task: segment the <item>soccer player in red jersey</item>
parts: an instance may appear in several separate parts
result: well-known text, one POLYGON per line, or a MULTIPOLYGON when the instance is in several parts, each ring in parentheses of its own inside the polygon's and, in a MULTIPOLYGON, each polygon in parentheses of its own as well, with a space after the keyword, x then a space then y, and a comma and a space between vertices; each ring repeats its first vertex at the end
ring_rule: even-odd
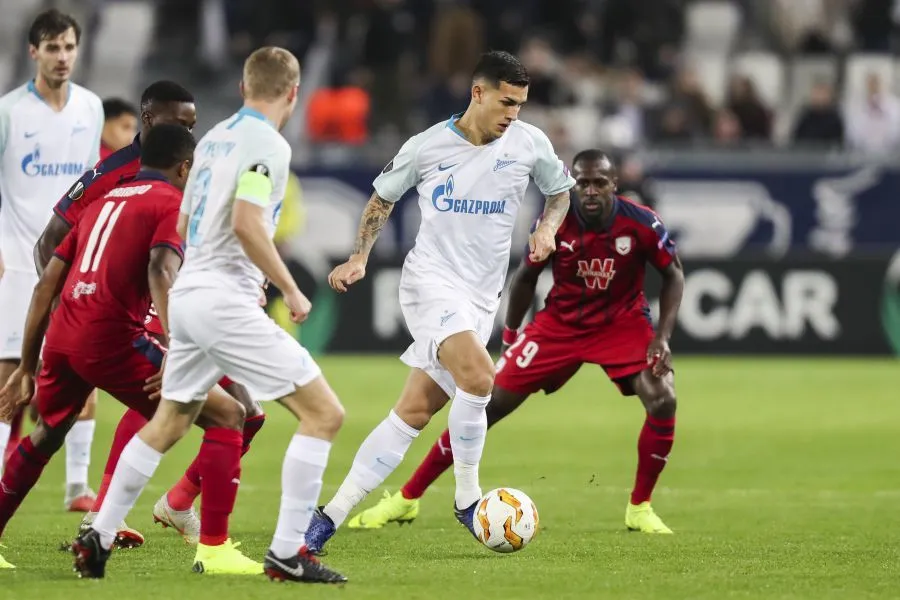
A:
MULTIPOLYGON (((93 201, 102 197, 120 182, 126 181, 135 176, 140 168, 141 137, 140 133, 132 143, 98 162, 93 169, 85 172, 56 204, 53 215, 34 248, 35 265, 39 275, 51 258, 54 251, 77 221, 79 214, 93 201)), ((196 122, 196 113, 193 96, 184 88, 176 83, 168 81, 158 81, 147 88, 142 94, 141 109, 142 132, 145 136, 154 125, 165 123, 179 124, 191 130, 196 122)), ((66 504, 69 510, 82 512, 96 509, 98 496, 102 500, 102 490, 95 496, 89 490, 85 493, 67 490, 66 504)), ((10 437, 6 457, 17 446, 21 429, 22 410, 12 416, 10 437)), ((123 424, 138 423, 128 428, 136 432, 142 426, 136 413, 128 411, 123 418, 123 424)), ((92 419, 97 395, 91 393, 83 418, 92 419)))
MULTIPOLYGON (((179 125, 190 131, 196 123, 196 110, 193 95, 186 89, 173 81, 161 80, 149 85, 142 94, 140 104, 141 131, 130 144, 111 154, 82 176, 57 203, 52 217, 35 247, 34 256, 38 272, 42 272, 50 260, 55 249, 89 206, 106 195, 115 186, 131 180, 141 168, 141 142, 155 126, 166 124, 179 125)), ((200 523, 193 509, 193 503, 200 492, 199 472, 195 462, 176 485, 160 498, 153 508, 154 521, 179 532, 189 543, 197 544, 200 534, 200 523)), ((82 530, 88 528, 102 505, 121 452, 130 439, 146 424, 147 419, 137 411, 129 410, 124 413, 115 432, 111 449, 99 490, 81 524, 82 530)), ((247 452, 251 440, 264 424, 265 416, 259 404, 253 401, 243 387, 224 378, 220 385, 244 406, 247 416, 244 432, 243 452, 247 452)), ((144 537, 138 532, 122 524, 118 541, 132 547, 141 545, 144 537)), ((164 346, 168 345, 159 322, 148 313, 147 330, 164 346)))
MULTIPOLYGON (((556 235, 556 251, 546 262, 532 263, 526 256, 511 281, 501 360, 497 361, 493 396, 486 409, 489 427, 517 409, 531 394, 543 389, 548 395, 561 387, 586 363, 600 365, 624 395, 637 395, 646 410, 646 418, 639 435, 637 474, 624 520, 628 529, 651 533, 672 533, 650 507, 651 494, 669 456, 674 437, 676 401, 669 343, 684 289, 683 268, 665 226, 653 211, 615 195, 617 176, 613 161, 600 150, 586 150, 576 155, 573 166, 577 199, 556 235), (643 289, 646 262, 663 274, 659 324, 654 331, 643 289), (521 324, 531 305, 540 273, 550 263, 554 282, 544 307, 520 333, 521 324)), ((358 514, 347 525, 352 528, 379 528, 392 521, 411 522, 418 514, 418 498, 453 462, 449 433, 445 431, 405 486, 393 496, 387 493, 379 504, 358 514)))
MULTIPOLYGON (((152 297, 166 315, 167 295, 183 259, 181 239, 176 230, 183 187, 187 179, 195 143, 190 133, 181 126, 159 125, 146 137, 142 149, 142 170, 130 181, 116 187, 87 209, 50 260, 32 297, 23 342, 23 361, 0 393, 0 414, 8 414, 29 400, 37 385, 36 402, 41 417, 34 431, 20 442, 0 483, 0 534, 57 449, 94 388, 103 389, 148 419, 158 404, 145 389, 146 380, 160 371, 165 349, 145 332, 144 321, 152 297), (44 338, 41 369, 36 381, 33 375, 44 338), (60 305, 50 313, 58 296, 60 305)), ((197 421, 206 431, 198 458, 201 474, 215 480, 210 474, 223 468, 220 451, 231 444, 240 445, 245 412, 241 405, 223 393, 210 394, 208 405, 197 421)), ((228 498, 230 490, 205 490, 212 501, 204 509, 204 519, 221 522, 224 509, 225 533, 234 498, 228 498)), ((245 559, 247 571, 261 572, 261 564, 245 559)), ((91 570, 90 576, 102 576, 102 562, 98 569, 91 570)), ((80 549, 77 542, 72 546, 77 556, 80 549)))

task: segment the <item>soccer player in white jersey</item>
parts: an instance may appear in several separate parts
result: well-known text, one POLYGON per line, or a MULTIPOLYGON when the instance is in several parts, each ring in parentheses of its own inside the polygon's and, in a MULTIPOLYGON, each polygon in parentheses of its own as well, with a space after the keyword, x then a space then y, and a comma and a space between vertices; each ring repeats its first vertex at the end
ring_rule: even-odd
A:
POLYGON ((351 510, 398 466, 413 440, 450 398, 449 424, 456 480, 455 511, 458 520, 472 532, 474 509, 482 494, 477 473, 487 430, 485 408, 491 396, 495 366, 485 347, 491 333, 508 265, 513 226, 531 177, 547 198, 542 221, 529 240, 532 260, 544 261, 555 248, 554 237, 569 208, 569 191, 575 182, 541 130, 516 119, 528 93, 529 76, 519 60, 507 52, 490 52, 482 56, 474 71, 470 104, 465 112, 435 125, 408 140, 374 182, 375 191, 365 208, 353 256, 329 275, 329 284, 340 293, 363 276, 370 251, 395 202, 412 186, 417 189, 422 218, 415 245, 406 258, 402 272, 399 293, 404 319, 415 341, 400 358, 412 369, 396 406, 361 445, 349 473, 330 503, 316 511, 306 536, 309 550, 319 552, 351 510))
MULTIPOLYGON (((79 25, 71 16, 52 9, 39 14, 31 25, 28 36, 30 55, 37 65, 34 79, 3 96, 0 101, 0 249, 5 269, 0 280, 0 388, 19 364, 22 338, 31 292, 38 280, 31 252, 52 212, 53 205, 77 177, 97 163, 104 116, 101 100, 90 91, 71 82, 70 77, 77 59, 81 33, 79 25)), ((93 501, 93 493, 88 486, 88 470, 95 423, 91 416, 76 423, 66 438, 67 480, 65 505, 69 510, 87 511, 93 501)), ((10 423, 0 422, 0 458, 4 455, 11 430, 10 423)))
MULTIPOLYGON (((80 545, 92 548, 89 561, 105 561, 119 525, 156 469, 163 454, 183 436, 202 409, 209 389, 224 375, 246 386, 255 400, 277 400, 302 421, 289 446, 283 465, 281 507, 273 542, 259 571, 276 580, 340 583, 347 579, 321 564, 305 547, 304 534, 317 502, 332 441, 343 421, 343 408, 308 352, 258 308, 264 276, 279 288, 295 322, 304 321, 312 306, 297 286, 277 252, 272 240, 288 179, 292 149, 279 132, 295 109, 299 84, 299 62, 289 51, 269 46, 255 51, 245 62, 241 89, 245 100, 242 110, 213 128, 198 144, 181 211, 178 231, 188 243, 183 266, 169 296, 168 315, 159 314, 164 327, 168 322, 170 345, 162 382, 162 399, 154 417, 128 444, 121 456, 104 503, 88 533, 79 538, 80 545)), ((218 546, 198 546, 194 569, 204 573, 214 561, 217 573, 245 574, 246 558, 228 542, 218 546)), ((240 469, 239 445, 233 455, 234 464, 222 470, 221 492, 236 495, 240 469)))

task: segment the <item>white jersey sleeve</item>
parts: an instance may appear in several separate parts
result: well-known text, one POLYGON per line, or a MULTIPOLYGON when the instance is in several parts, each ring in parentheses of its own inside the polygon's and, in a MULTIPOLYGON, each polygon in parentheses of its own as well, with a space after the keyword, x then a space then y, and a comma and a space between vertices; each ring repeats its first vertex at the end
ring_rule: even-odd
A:
POLYGON ((540 190, 546 196, 550 196, 564 192, 572 188, 575 183, 563 161, 557 156, 549 139, 543 131, 536 127, 528 125, 526 129, 530 136, 534 145, 534 161, 531 173, 533 179, 540 190))
POLYGON ((264 195, 264 190, 238 187, 238 193, 235 199, 245 201, 263 207, 280 203, 284 198, 286 191, 287 177, 281 175, 289 173, 291 154, 284 151, 285 147, 281 144, 263 146, 252 146, 242 155, 242 159, 238 167, 238 180, 247 172, 253 172, 266 177, 271 181, 271 189, 268 196, 264 195))
POLYGON ((5 104, 0 103, 0 157, 2 157, 5 151, 10 133, 10 116, 8 108, 5 104))
POLYGON ((100 161, 100 149, 102 141, 102 132, 105 122, 105 118, 102 101, 99 97, 94 94, 90 94, 92 107, 95 117, 94 122, 93 143, 87 159, 87 164, 90 168, 94 166, 100 161))
POLYGON ((421 174, 418 163, 418 152, 425 137, 422 133, 410 138, 405 142, 396 155, 376 178, 373 183, 374 190, 380 198, 390 202, 396 202, 411 188, 418 185, 421 180, 421 174))

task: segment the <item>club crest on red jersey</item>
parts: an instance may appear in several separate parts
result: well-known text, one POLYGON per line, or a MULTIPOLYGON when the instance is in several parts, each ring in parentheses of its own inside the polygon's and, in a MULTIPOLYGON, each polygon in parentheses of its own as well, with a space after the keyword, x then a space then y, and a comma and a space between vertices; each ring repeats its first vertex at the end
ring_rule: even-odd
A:
POLYGON ((584 278, 587 289, 595 289, 606 290, 615 274, 614 265, 614 259, 610 258, 603 259, 597 258, 593 258, 589 261, 585 260, 578 260, 578 267, 577 276, 584 278))
POLYGON ((615 248, 618 253, 623 256, 628 254, 631 250, 632 246, 632 238, 629 236, 622 236, 615 239, 615 248))

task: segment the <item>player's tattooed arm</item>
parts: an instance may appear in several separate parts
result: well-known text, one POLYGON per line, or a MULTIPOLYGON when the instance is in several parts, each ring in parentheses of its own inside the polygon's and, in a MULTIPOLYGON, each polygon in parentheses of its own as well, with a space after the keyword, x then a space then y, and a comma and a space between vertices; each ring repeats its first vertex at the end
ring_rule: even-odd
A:
POLYGON ((353 253, 355 255, 367 258, 378 236, 388 219, 394 207, 394 203, 387 201, 374 192, 366 205, 362 215, 353 253))
POLYGON ((684 278, 683 267, 679 257, 675 254, 672 261, 661 273, 663 281, 659 301, 659 320, 657 330, 657 335, 666 340, 670 339, 676 323, 677 315, 682 299, 684 288, 684 278))
POLYGON ((56 249, 66 236, 71 228, 65 221, 55 214, 53 214, 33 250, 33 257, 38 275, 41 275, 52 257, 56 249))
POLYGON ((562 223, 569 209, 570 203, 570 195, 568 190, 547 197, 541 221, 541 226, 547 227, 552 234, 555 235, 562 223))

